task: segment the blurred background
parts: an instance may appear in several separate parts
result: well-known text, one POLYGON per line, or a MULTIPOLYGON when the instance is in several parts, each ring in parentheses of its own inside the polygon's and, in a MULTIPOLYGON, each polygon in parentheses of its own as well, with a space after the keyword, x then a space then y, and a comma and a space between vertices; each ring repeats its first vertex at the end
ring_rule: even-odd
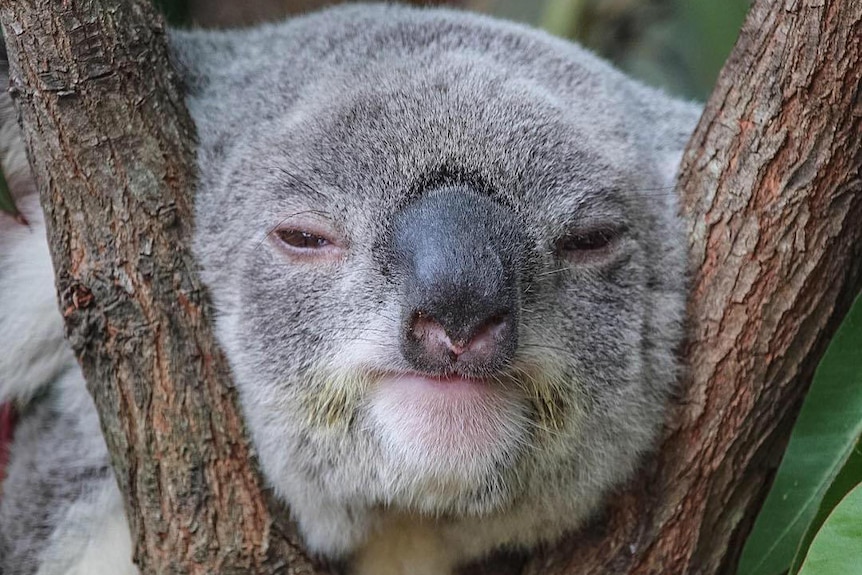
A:
MULTIPOLYGON (((622 69, 652 85, 659 86, 676 95, 705 101, 732 46, 750 4, 750 0, 449 0, 437 2, 410 2, 422 5, 441 4, 456 8, 480 12, 541 27, 554 34, 578 41, 616 64, 622 69)), ((325 0, 155 0, 170 21, 181 26, 224 27, 247 25, 311 11, 338 3, 325 0)))

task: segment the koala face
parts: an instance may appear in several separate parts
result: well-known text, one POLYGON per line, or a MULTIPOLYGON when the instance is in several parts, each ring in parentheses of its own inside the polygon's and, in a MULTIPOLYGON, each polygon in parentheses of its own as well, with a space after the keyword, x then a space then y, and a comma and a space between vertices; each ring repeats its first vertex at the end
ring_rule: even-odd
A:
POLYGON ((348 552, 375 518, 393 512, 426 516, 451 525, 481 525, 489 534, 485 547, 553 536, 584 521, 611 486, 628 477, 660 427, 665 398, 675 378, 674 348, 679 340, 684 291, 684 246, 672 193, 672 172, 698 111, 634 83, 579 49, 525 29, 455 13, 366 7, 340 10, 237 37, 175 38, 193 86, 189 104, 201 134, 196 249, 217 310, 219 336, 231 362, 245 413, 267 479, 295 513, 311 547, 329 553, 348 552), (231 63, 203 64, 202 52, 220 53, 231 63), (217 96, 230 88, 238 97, 227 105, 217 96))

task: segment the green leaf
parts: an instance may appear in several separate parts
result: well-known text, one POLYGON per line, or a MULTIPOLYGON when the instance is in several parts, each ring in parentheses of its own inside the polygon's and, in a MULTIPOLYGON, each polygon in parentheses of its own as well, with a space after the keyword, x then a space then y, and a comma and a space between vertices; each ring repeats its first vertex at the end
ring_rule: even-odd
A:
POLYGON ((831 512, 852 489, 862 482, 862 441, 856 445, 844 466, 826 492, 816 515, 799 546, 790 568, 790 574, 797 574, 812 540, 831 512))
POLYGON ((798 552, 804 555, 804 550, 800 546, 821 505, 825 494, 848 459, 862 434, 862 298, 858 298, 843 322, 819 366, 792 433, 788 446, 772 487, 743 550, 737 575, 777 575, 787 571, 798 552))
POLYGON ((850 575, 862 571, 862 485, 857 485, 834 509, 814 538, 799 575, 850 575))

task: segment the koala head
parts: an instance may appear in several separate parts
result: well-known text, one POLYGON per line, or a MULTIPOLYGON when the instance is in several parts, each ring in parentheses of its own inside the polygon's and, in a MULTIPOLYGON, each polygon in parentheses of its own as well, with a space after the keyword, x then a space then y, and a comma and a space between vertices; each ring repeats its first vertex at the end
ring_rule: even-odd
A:
POLYGON ((362 5, 239 33, 173 34, 174 51, 189 84, 189 105, 199 131, 196 251, 215 304, 218 333, 231 364, 247 421, 268 481, 292 509, 311 548, 333 555, 349 552, 385 513, 414 514, 470 530, 473 554, 504 544, 528 544, 577 526, 593 511, 610 488, 629 477, 660 428, 665 400, 674 382, 685 292, 685 246, 673 193, 674 170, 700 111, 632 81, 578 47, 529 29, 456 12, 362 5))

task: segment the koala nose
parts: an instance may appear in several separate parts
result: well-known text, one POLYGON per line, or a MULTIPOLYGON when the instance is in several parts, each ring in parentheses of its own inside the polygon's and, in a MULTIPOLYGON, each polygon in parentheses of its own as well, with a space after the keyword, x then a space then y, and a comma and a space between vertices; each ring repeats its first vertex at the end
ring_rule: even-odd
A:
POLYGON ((499 312, 484 320, 473 324, 450 325, 447 330, 430 312, 417 311, 408 336, 418 343, 424 356, 439 363, 467 362, 474 365, 491 364, 499 349, 512 335, 507 311, 499 312))
POLYGON ((518 276, 523 243, 514 214, 506 208, 465 186, 450 186, 428 192, 396 215, 392 242, 396 267, 403 279, 404 299, 402 310, 402 353, 413 368, 426 373, 439 374, 457 373, 466 376, 480 377, 502 368, 515 352, 517 344, 518 276))

